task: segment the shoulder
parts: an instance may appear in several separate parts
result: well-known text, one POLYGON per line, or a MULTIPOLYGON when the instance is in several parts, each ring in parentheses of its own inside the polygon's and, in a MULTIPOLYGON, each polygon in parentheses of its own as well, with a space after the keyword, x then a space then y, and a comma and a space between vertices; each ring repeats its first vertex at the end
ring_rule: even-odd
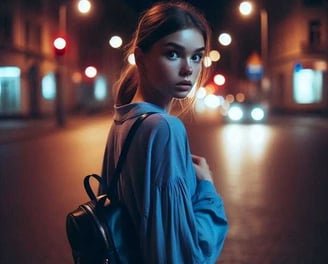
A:
POLYGON ((187 135, 185 127, 182 121, 178 118, 174 116, 170 115, 166 113, 157 113, 151 115, 145 119, 140 127, 137 137, 141 139, 142 144, 146 144, 150 146, 154 144, 164 147, 165 144, 184 145, 187 139, 187 135))
POLYGON ((184 124, 183 123, 180 119, 174 116, 164 113, 157 113, 149 116, 144 122, 143 126, 144 130, 152 132, 163 132, 163 133, 167 132, 167 133, 184 134, 186 133, 184 124))

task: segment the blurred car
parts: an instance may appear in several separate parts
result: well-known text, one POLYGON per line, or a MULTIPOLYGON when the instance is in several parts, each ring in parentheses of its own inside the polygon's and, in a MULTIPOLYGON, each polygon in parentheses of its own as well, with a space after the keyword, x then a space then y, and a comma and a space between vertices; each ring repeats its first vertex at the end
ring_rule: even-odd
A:
POLYGON ((238 103, 232 103, 227 110, 226 117, 227 120, 231 122, 263 122, 266 118, 267 114, 267 110, 265 106, 262 104, 249 101, 244 101, 246 102, 238 103))

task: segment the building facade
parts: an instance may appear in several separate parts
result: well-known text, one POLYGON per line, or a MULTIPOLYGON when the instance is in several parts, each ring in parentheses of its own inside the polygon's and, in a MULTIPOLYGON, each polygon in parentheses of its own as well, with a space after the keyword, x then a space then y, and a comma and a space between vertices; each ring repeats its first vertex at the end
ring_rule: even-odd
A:
MULTIPOLYGON (((81 55, 92 54, 88 46, 90 35, 89 31, 84 32, 86 36, 85 41, 78 42, 79 18, 73 14, 71 3, 75 1, 47 0, 0 0, 0 116, 16 116, 39 117, 53 115, 61 111, 70 111, 92 107, 107 106, 111 93, 108 87, 108 83, 113 84, 119 73, 119 62, 122 56, 120 52, 112 51, 106 51, 105 43, 99 45, 95 48, 102 53, 91 57, 99 57, 104 69, 107 73, 107 78, 101 76, 96 80, 84 80, 82 72, 81 55), (56 56, 53 46, 53 41, 60 31, 60 6, 66 4, 66 26, 68 42, 67 51, 64 56, 56 56), (70 25, 72 20, 76 20, 74 26, 70 25)), ((328 113, 328 0, 276 0, 274 1, 263 1, 268 14, 268 56, 265 69, 269 82, 262 86, 261 97, 265 99, 272 110, 297 112, 312 111, 328 113)), ((116 16, 105 14, 106 27, 110 28, 122 13, 117 11, 114 7, 118 8, 118 3, 109 7, 116 12, 116 16)), ((132 13, 127 13, 125 18, 130 19, 132 13)))
POLYGON ((11 117, 15 116, 30 117, 38 117, 54 115, 59 106, 61 111, 70 111, 78 104, 79 96, 79 92, 78 88, 81 81, 81 74, 79 73, 78 60, 79 50, 74 32, 67 31, 69 44, 66 51, 65 56, 57 56, 54 51, 53 41, 56 36, 61 33, 59 25, 60 15, 60 5, 58 1, 48 1, 36 0, 32 1, 16 0, 2 0, 0 4, 0 101, 0 117, 11 117), (58 102, 59 92, 61 92, 60 97, 62 101, 58 102), (59 91, 60 84, 62 87, 59 91))
POLYGON ((266 99, 267 97, 272 110, 276 110, 294 112, 309 112, 328 113, 328 0, 301 0, 281 1, 279 0, 268 6, 269 20, 269 62, 270 88, 267 92, 266 99))

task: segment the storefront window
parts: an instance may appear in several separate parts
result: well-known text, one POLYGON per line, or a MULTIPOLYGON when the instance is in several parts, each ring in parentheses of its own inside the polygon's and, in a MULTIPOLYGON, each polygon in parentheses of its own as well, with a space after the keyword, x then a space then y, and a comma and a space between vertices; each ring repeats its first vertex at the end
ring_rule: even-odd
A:
POLYGON ((295 66, 294 70, 293 83, 293 94, 295 102, 301 104, 308 104, 317 103, 321 102, 322 98, 323 80, 323 73, 321 70, 317 70, 309 68, 303 68, 300 64, 295 66))
POLYGON ((0 67, 0 114, 11 114, 19 112, 20 108, 20 80, 21 70, 17 67, 0 67))
POLYGON ((102 77, 101 76, 97 78, 95 82, 94 96, 96 100, 101 101, 105 100, 107 95, 107 91, 106 80, 102 77))
POLYGON ((54 100, 56 95, 56 84, 55 75, 54 73, 50 73, 46 75, 45 75, 42 80, 42 96, 47 100, 54 100))

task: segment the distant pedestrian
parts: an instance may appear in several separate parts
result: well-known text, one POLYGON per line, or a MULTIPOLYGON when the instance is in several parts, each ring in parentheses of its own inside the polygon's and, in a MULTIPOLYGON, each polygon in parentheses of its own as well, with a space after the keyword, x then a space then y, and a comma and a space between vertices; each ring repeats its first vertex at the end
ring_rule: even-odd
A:
POLYGON ((202 263, 215 263, 222 249, 228 228, 223 202, 215 189, 211 172, 205 158, 191 154, 185 128, 181 120, 169 113, 172 100, 188 100, 191 90, 200 86, 204 80, 207 70, 203 65, 203 57, 209 51, 210 41, 210 32, 206 20, 195 8, 185 3, 175 3, 165 2, 156 4, 144 13, 140 20, 128 53, 135 55, 136 65, 127 65, 116 86, 118 90, 116 101, 114 118, 115 122, 111 128, 108 139, 102 175, 109 183, 127 133, 137 117, 148 112, 156 112, 142 123, 133 140, 117 186, 118 197, 131 216, 138 239, 135 243, 140 249, 142 262, 158 264, 163 263, 185 264, 202 263))

